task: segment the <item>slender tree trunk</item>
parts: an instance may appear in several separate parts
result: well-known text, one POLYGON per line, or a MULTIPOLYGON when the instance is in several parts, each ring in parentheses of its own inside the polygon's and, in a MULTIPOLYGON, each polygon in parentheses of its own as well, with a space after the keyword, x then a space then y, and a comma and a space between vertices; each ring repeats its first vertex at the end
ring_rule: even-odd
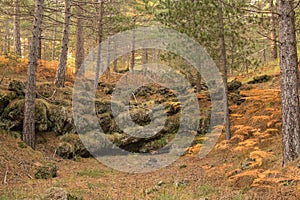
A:
MULTIPOLYGON (((133 30, 132 33, 132 46, 131 53, 130 68, 130 72, 132 73, 134 72, 135 60, 135 49, 134 51, 135 47, 135 30, 133 30)), ((135 19, 134 22, 135 24, 135 19)))
POLYGON ((67 63, 68 55, 68 49, 69 37, 70 27, 71 9, 71 4, 70 0, 65 0, 65 8, 64 27, 63 38, 62 43, 62 47, 60 56, 59 63, 55 79, 55 82, 54 82, 57 87, 64 87, 65 81, 65 76, 67 63))
POLYGON ((7 53, 10 53, 11 51, 11 31, 9 27, 7 26, 6 32, 7 36, 7 53))
POLYGON ((224 104, 225 124, 226 140, 228 140, 231 138, 230 125, 229 107, 228 104, 228 97, 227 78, 227 67, 226 52, 225 37, 224 30, 223 13, 223 9, 222 0, 218 0, 218 9, 219 23, 220 35, 221 53, 222 65, 221 63, 223 73, 222 78, 223 76, 224 88, 224 104))
POLYGON ((198 93, 200 93, 202 88, 201 87, 201 76, 200 72, 197 71, 196 76, 197 76, 196 79, 196 88, 198 93))
POLYGON ((270 10, 271 14, 270 19, 270 23, 271 31, 270 29, 271 35, 270 33, 271 45, 272 57, 275 61, 278 57, 278 52, 276 38, 277 40, 276 34, 277 36, 276 31, 276 18, 274 13, 275 11, 274 4, 273 0, 270 0, 270 10))
POLYGON ((83 21, 82 19, 83 11, 81 7, 80 6, 82 5, 78 5, 76 8, 77 12, 76 32, 76 50, 75 61, 76 75, 77 73, 84 61, 84 30, 82 25, 83 21))
POLYGON ((32 39, 29 58, 29 65, 27 75, 26 93, 25 98, 24 123, 23 121, 23 141, 34 149, 35 147, 35 104, 34 102, 36 94, 35 92, 36 84, 36 71, 38 63, 38 46, 40 34, 40 29, 42 22, 44 0, 35 0, 35 15, 33 24, 32 39))
POLYGON ((7 25, 5 32, 4 40, 3 45, 3 53, 6 54, 8 53, 8 47, 9 33, 9 29, 7 25))
POLYGON ((299 112, 298 79, 299 81, 298 72, 298 68, 297 47, 295 29, 295 16, 293 0, 277 0, 278 11, 279 17, 279 31, 280 53, 281 81, 282 103, 282 118, 283 148, 283 165, 287 162, 295 159, 299 156, 300 152, 300 129, 299 112))
POLYGON ((55 53, 56 49, 55 51, 56 47, 56 33, 57 35, 56 31, 57 33, 57 29, 55 26, 53 34, 52 48, 51 55, 51 60, 55 60, 55 53))
POLYGON ((250 73, 249 72, 249 61, 246 57, 245 62, 245 66, 246 74, 250 73))
POLYGON ((107 69, 106 67, 107 73, 106 72, 107 77, 106 77, 109 81, 110 77, 110 68, 111 56, 110 58, 111 52, 111 41, 109 37, 108 39, 107 54, 107 69))
POLYGON ((114 57, 113 68, 114 72, 118 72, 118 65, 117 50, 117 42, 114 36, 114 42, 113 40, 114 44, 114 57))
POLYGON ((40 27, 40 33, 39 31, 40 36, 39 36, 38 51, 38 59, 42 59, 42 30, 40 27))
POLYGON ((103 37, 103 22, 104 8, 104 4, 102 0, 99 2, 98 19, 98 48, 99 46, 97 53, 97 63, 96 67, 95 80, 94 87, 97 88, 98 86, 99 78, 100 74, 101 60, 101 50, 100 45, 102 41, 103 37))
MULTIPOLYGON (((52 46, 51 59, 52 61, 55 60, 56 45, 57 33, 57 27, 55 23, 54 27, 55 25, 53 33, 52 46)), ((55 21, 59 20, 58 19, 58 15, 59 14, 55 13, 55 21)), ((54 0, 55 6, 56 8, 57 6, 57 0, 54 0)))
POLYGON ((158 49, 159 50, 154 50, 154 62, 156 63, 156 67, 158 67, 160 60, 160 50, 158 49))
POLYGON ((143 64, 142 68, 143 66, 142 70, 143 68, 143 74, 146 75, 147 71, 147 66, 149 59, 148 54, 148 50, 144 48, 143 51, 142 66, 143 64))
POLYGON ((148 58, 148 50, 147 49, 143 49, 143 57, 142 64, 145 65, 147 64, 149 59, 148 58))
POLYGON ((14 5, 14 15, 13 19, 14 25, 13 33, 14 39, 14 52, 16 56, 21 57, 21 50, 20 27, 20 11, 19 0, 15 0, 13 1, 14 5))

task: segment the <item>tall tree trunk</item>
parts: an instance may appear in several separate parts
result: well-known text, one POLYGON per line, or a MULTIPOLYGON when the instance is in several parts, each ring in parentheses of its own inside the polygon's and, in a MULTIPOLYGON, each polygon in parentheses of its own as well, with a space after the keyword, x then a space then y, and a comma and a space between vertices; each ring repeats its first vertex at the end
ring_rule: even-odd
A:
POLYGON ((118 72, 118 65, 117 50, 117 44, 116 37, 114 37, 114 42, 113 40, 114 46, 114 57, 113 68, 114 72, 118 72))
POLYGON ((297 47, 295 29, 295 16, 293 0, 277 0, 277 6, 279 17, 279 31, 280 53, 281 81, 282 105, 282 118, 283 148, 283 165, 287 162, 295 159, 299 156, 300 152, 300 129, 299 112, 298 79, 299 81, 298 72, 298 68, 297 47))
POLYGON ((82 6, 81 4, 76 7, 77 14, 76 31, 76 50, 75 61, 76 75, 77 73, 84 61, 84 30, 82 25, 83 21, 82 19, 83 11, 81 7, 82 6))
POLYGON ((148 58, 148 50, 147 49, 143 49, 143 57, 142 64, 145 65, 147 64, 149 59, 148 58))
POLYGON ((224 30, 223 13, 223 9, 222 0, 218 0, 218 8, 219 24, 220 34, 221 54, 222 63, 221 65, 223 74, 222 75, 224 86, 224 104, 225 124, 226 140, 228 140, 231 138, 230 125, 229 107, 228 104, 228 96, 227 77, 227 65, 226 54, 225 35, 224 30))
POLYGON ((35 14, 33 26, 31 45, 29 59, 29 65, 27 75, 26 93, 25 98, 24 123, 23 121, 23 141, 34 149, 35 147, 35 104, 34 102, 36 94, 35 92, 36 84, 36 71, 38 63, 38 46, 40 34, 40 29, 42 22, 44 0, 35 0, 35 14))
POLYGON ((71 10, 71 4, 70 0, 65 0, 65 7, 64 26, 64 30, 63 34, 62 47, 59 62, 58 68, 56 73, 55 82, 54 82, 57 87, 64 87, 65 81, 65 76, 67 63, 68 53, 69 34, 70 30, 70 26, 71 10))
MULTIPOLYGON (((54 27, 55 26, 54 28, 52 41, 52 49, 51 56, 51 60, 55 60, 56 45, 57 31, 57 27, 55 23, 54 27)), ((56 11, 55 16, 55 21, 59 20, 58 19, 58 15, 56 11)), ((57 7, 57 0, 54 0, 55 6, 56 9, 57 7)))
POLYGON ((8 49, 9 41, 8 43, 9 37, 9 28, 10 27, 6 26, 4 39, 3 48, 3 53, 6 54, 8 53, 8 49))
POLYGON ((107 69, 106 75, 107 75, 106 77, 109 81, 110 79, 110 69, 111 55, 111 41, 109 37, 108 39, 107 54, 107 66, 106 71, 107 69))
POLYGON ((276 38, 277 40, 276 34, 277 36, 276 31, 276 18, 274 13, 275 11, 274 3, 273 0, 270 0, 270 10, 271 14, 270 19, 270 23, 271 31, 270 29, 271 35, 270 33, 271 45, 272 57, 274 60, 278 58, 278 52, 276 38))
POLYGON ((197 93, 200 93, 202 88, 201 87, 201 76, 200 71, 199 73, 197 69, 196 76, 196 87, 197 93))
POLYGON ((132 73, 134 72, 135 60, 135 49, 134 51, 135 47, 135 30, 133 30, 132 33, 132 46, 131 53, 130 68, 130 72, 132 73))
POLYGON ((101 0, 100 0, 99 4, 98 17, 98 48, 99 46, 97 53, 97 63, 96 67, 95 80, 94 87, 97 88, 98 86, 100 72, 101 62, 101 50, 100 45, 102 41, 103 37, 103 24, 104 6, 104 2, 101 0))
POLYGON ((39 31, 40 36, 39 36, 38 51, 38 59, 42 59, 42 30, 40 27, 40 33, 39 31))
POLYGON ((145 76, 147 72, 147 65, 149 61, 148 50, 149 49, 144 48, 143 51, 142 63, 143 67, 142 65, 143 73, 145 76))
POLYGON ((16 56, 21 57, 21 47, 20 30, 20 11, 19 0, 15 0, 13 1, 14 5, 14 15, 13 19, 14 25, 13 33, 14 39, 14 52, 16 56))

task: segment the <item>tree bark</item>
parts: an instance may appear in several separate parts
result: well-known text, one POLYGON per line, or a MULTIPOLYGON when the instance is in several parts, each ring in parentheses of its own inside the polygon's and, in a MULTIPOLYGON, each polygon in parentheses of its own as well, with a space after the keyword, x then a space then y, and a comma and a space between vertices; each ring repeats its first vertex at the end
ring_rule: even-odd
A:
POLYGON ((282 123, 283 145, 283 165, 287 162, 295 159, 299 156, 300 152, 300 133, 299 108, 298 79, 299 81, 298 72, 298 68, 297 47, 295 29, 295 16, 293 0, 277 0, 277 6, 279 17, 279 31, 280 53, 281 81, 282 105, 282 123))
POLYGON ((42 30, 40 27, 40 33, 39 31, 40 36, 39 36, 38 51, 38 59, 42 59, 42 30))
POLYGON ((148 58, 148 50, 147 49, 143 49, 143 57, 142 64, 145 65, 147 64, 149 59, 148 58))
POLYGON ((270 29, 271 35, 270 33, 271 45, 272 57, 275 61, 278 57, 278 52, 276 38, 277 40, 276 27, 276 18, 274 13, 275 11, 274 3, 273 0, 270 0, 270 10, 271 14, 270 19, 270 23, 271 31, 270 29))
POLYGON ((13 19, 14 25, 13 33, 14 39, 14 50, 15 56, 21 57, 21 50, 20 27, 20 11, 19 0, 15 0, 13 1, 14 5, 14 15, 13 19))
POLYGON ((94 87, 97 88, 98 86, 99 78, 100 74, 101 58, 101 47, 100 45, 102 41, 103 37, 103 24, 104 6, 104 2, 101 0, 100 0, 99 4, 98 17, 98 48, 99 46, 97 53, 97 63, 96 67, 95 80, 94 87))
POLYGON ((54 82, 57 87, 64 87, 65 81, 65 76, 67 63, 68 55, 68 49, 69 37, 70 27, 71 9, 71 4, 70 0, 65 0, 65 7, 64 26, 64 30, 63 34, 62 47, 59 62, 58 68, 56 73, 55 82, 54 82))
POLYGON ((114 57, 113 68, 114 72, 118 72, 118 65, 117 50, 117 44, 116 37, 114 37, 114 42, 113 40, 114 46, 114 57))
POLYGON ((199 71, 197 71, 196 74, 197 78, 196 76, 196 87, 197 93, 200 93, 202 88, 201 87, 201 75, 199 71))
MULTIPOLYGON (((130 72, 132 73, 134 72, 135 60, 135 30, 133 30, 132 33, 132 46, 131 53, 130 68, 130 72)), ((135 24, 135 19, 134 22, 135 24)))
POLYGON ((229 107, 228 104, 228 96, 227 77, 227 67, 226 52, 225 35, 224 30, 223 13, 223 9, 222 0, 218 0, 218 11, 219 23, 220 35, 221 53, 221 57, 222 61, 221 66, 223 74, 222 75, 224 86, 224 110, 225 126, 226 140, 228 140, 231 138, 230 125, 229 107))
MULTIPOLYGON (((53 33, 52 46, 51 59, 52 61, 55 60, 56 45, 57 31, 57 27, 55 24, 54 27, 55 25, 53 33)), ((55 13, 55 21, 59 20, 58 19, 58 15, 59 14, 55 13)), ((57 7, 57 0, 54 0, 55 6, 56 9, 57 7)))
POLYGON ((36 94, 35 92, 36 84, 36 71, 38 64, 38 46, 40 34, 40 29, 42 22, 44 0, 35 0, 35 12, 33 26, 31 45, 29 59, 29 65, 27 75, 26 93, 25 98, 24 123, 23 121, 23 141, 34 149, 35 147, 35 104, 34 102, 36 94))
POLYGON ((76 8, 77 14, 76 31, 76 50, 75 61, 76 75, 77 73, 84 61, 84 30, 82 25, 83 21, 82 19, 83 11, 81 7, 80 6, 82 5, 78 5, 76 8))
POLYGON ((109 81, 110 79, 110 69, 111 55, 111 41, 109 37, 108 39, 107 54, 107 66, 106 71, 107 69, 106 75, 107 75, 106 77, 109 81))
MULTIPOLYGON (((6 54, 10 51, 8 49, 9 47, 8 48, 9 44, 9 28, 10 27, 6 26, 4 39, 3 48, 3 53, 6 54)), ((5 20, 8 21, 8 19, 5 20)))

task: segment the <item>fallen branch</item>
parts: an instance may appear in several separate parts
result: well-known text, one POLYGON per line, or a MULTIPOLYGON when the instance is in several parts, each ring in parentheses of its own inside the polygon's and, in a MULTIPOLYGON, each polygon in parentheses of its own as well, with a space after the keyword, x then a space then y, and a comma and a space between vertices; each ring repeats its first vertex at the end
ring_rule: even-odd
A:
POLYGON ((3 184, 7 184, 7 180, 8 170, 8 164, 6 167, 6 170, 3 181, 3 184))
POLYGON ((136 98, 134 93, 132 93, 133 96, 136 103, 137 105, 138 103, 138 102, 136 98))
POLYGON ((26 175, 31 179, 33 179, 33 177, 29 174, 26 175))
POLYGON ((57 151, 57 150, 56 148, 53 154, 53 158, 55 158, 57 151))

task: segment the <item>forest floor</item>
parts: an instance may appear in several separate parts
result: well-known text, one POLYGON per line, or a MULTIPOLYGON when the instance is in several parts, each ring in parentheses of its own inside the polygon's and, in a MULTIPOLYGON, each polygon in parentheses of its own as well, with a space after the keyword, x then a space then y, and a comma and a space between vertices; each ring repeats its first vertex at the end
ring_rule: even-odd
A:
MULTIPOLYGON (((119 172, 105 166, 93 158, 80 158, 73 160, 65 160, 55 155, 56 146, 60 142, 54 133, 45 133, 38 135, 38 139, 47 141, 42 145, 38 145, 35 151, 28 147, 24 149, 20 143, 21 139, 16 139, 5 131, 1 130, 0 137, 0 199, 41 199, 49 188, 54 187, 62 188, 75 196, 85 199, 139 200, 146 199, 169 200, 218 199, 231 200, 250 199, 283 199, 300 199, 300 159, 282 168, 281 123, 279 76, 279 71, 267 72, 273 77, 269 82, 252 85, 242 85, 241 94, 245 95, 245 102, 240 105, 230 105, 233 138, 229 141, 224 141, 224 136, 221 136, 215 148, 203 159, 199 159, 198 152, 202 145, 197 145, 189 149, 188 153, 166 168, 145 174, 134 174, 119 172), (55 163, 58 167, 57 177, 45 180, 38 180, 34 178, 34 169, 46 162, 55 163)), ((244 82, 258 73, 235 77, 244 82)), ((6 76, 17 76, 12 73, 6 76)), ((260 72, 265 73, 263 68, 260 72)))

